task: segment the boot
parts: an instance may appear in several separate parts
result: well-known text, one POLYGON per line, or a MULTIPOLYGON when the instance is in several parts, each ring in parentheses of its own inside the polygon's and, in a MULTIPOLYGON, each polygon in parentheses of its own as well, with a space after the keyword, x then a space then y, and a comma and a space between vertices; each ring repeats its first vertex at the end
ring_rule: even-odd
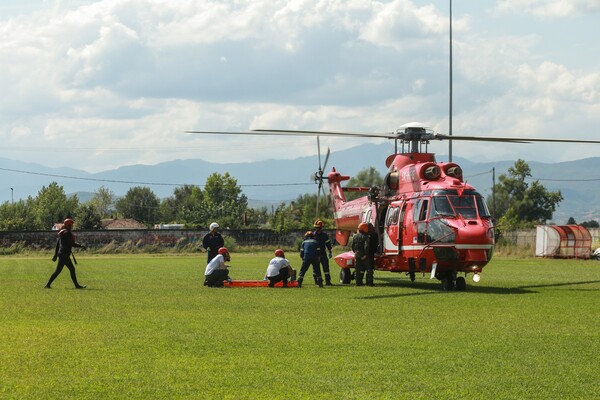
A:
POLYGON ((364 285, 363 282, 364 273, 362 272, 358 272, 357 270, 355 277, 356 282, 356 286, 362 286, 364 285))
POLYGON ((290 281, 293 282, 296 280, 296 271, 297 270, 293 269, 292 268, 291 273, 290 281))
POLYGON ((303 277, 301 276, 299 276, 297 280, 297 287, 300 288, 302 287, 303 277))
POLYGON ((321 276, 318 276, 317 279, 317 283, 318 287, 322 288, 324 287, 323 284, 323 280, 321 276))
POLYGON ((367 286, 372 287, 374 286, 374 282, 373 271, 367 271, 366 278, 366 284, 367 286))
POLYGON ((331 283, 331 278, 330 274, 325 274, 325 285, 328 286, 333 286, 332 281, 331 283))

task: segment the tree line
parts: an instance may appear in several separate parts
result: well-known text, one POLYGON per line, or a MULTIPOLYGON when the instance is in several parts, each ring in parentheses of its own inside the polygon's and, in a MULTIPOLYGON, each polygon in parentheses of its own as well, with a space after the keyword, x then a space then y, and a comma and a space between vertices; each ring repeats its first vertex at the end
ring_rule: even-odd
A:
MULTIPOLYGON (((212 173, 203 186, 187 185, 175 188, 172 195, 160 200, 149 187, 141 186, 131 187, 124 196, 119 198, 110 190, 103 186, 97 190, 89 201, 80 202, 76 195, 67 196, 63 188, 55 182, 43 187, 36 196, 14 202, 4 202, 0 207, 0 230, 46 230, 68 217, 75 218, 78 229, 101 229, 101 220, 112 218, 132 218, 150 227, 160 223, 167 224, 173 223, 182 224, 187 228, 204 228, 216 220, 224 227, 236 229, 247 227, 270 229, 280 232, 311 228, 316 217, 322 219, 328 227, 333 228, 333 217, 329 197, 312 194, 304 194, 287 204, 282 202, 275 209, 251 208, 236 179, 228 174, 212 173), (319 204, 320 215, 316 216, 317 200, 319 204)), ((488 197, 487 202, 499 226, 505 229, 529 228, 551 219, 556 208, 563 198, 560 191, 548 191, 538 180, 530 184, 525 181, 531 177, 531 170, 525 161, 517 160, 507 173, 500 176, 499 181, 493 188, 493 196, 488 197)), ((348 186, 380 186, 383 180, 374 166, 361 171, 348 182, 348 186)), ((347 193, 350 199, 361 194, 347 193)))
MULTIPOLYGON (((61 185, 55 182, 43 187, 36 196, 14 202, 7 201, 0 205, 0 230, 48 230, 56 223, 68 218, 75 218, 78 229, 101 229, 103 219, 132 218, 152 228, 155 224, 182 224, 187 228, 204 228, 214 221, 218 221, 221 226, 233 229, 247 228, 262 228, 286 231, 312 226, 315 216, 317 195, 302 195, 289 204, 282 203, 274 210, 270 210, 266 207, 252 208, 248 206, 248 199, 238 184, 236 179, 228 174, 212 173, 203 186, 187 185, 175 188, 172 195, 163 199, 158 198, 150 188, 145 186, 137 186, 130 188, 124 196, 118 197, 110 190, 102 185, 88 201, 80 202, 77 195, 68 196, 61 185)), ((326 199, 320 198, 322 218, 331 222, 332 218, 326 199)))

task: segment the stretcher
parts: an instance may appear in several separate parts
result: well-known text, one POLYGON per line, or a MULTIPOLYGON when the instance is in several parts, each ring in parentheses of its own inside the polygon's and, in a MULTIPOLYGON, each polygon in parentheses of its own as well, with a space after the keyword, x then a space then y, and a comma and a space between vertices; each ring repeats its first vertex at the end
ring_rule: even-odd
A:
MULTIPOLYGON (((261 280, 233 280, 230 282, 224 281, 224 287, 268 287, 269 281, 261 280)), ((288 287, 298 287, 297 281, 288 282, 288 287)), ((277 282, 274 287, 283 287, 283 282, 277 282)))

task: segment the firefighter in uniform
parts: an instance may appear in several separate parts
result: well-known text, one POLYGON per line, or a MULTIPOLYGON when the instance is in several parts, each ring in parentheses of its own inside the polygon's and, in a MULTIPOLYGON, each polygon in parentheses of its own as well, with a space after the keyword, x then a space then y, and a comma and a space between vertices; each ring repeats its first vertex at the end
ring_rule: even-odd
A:
POLYGON ((78 247, 86 250, 85 246, 80 244, 75 241, 75 235, 71 232, 74 224, 74 220, 68 218, 64 220, 63 227, 58 233, 58 239, 56 244, 55 251, 52 261, 58 260, 56 269, 45 286, 45 288, 50 289, 53 282, 62 271, 65 265, 69 269, 71 278, 76 289, 83 289, 87 286, 79 284, 76 276, 75 267, 71 259, 72 249, 74 247, 78 247))
POLYGON ((215 257, 216 257, 220 248, 224 247, 224 240, 221 234, 216 230, 219 228, 219 224, 215 222, 211 223, 209 228, 210 232, 206 234, 203 238, 202 247, 207 250, 207 264, 215 257))
POLYGON ((369 257, 369 245, 368 224, 363 222, 359 224, 357 234, 354 235, 352 245, 352 249, 355 254, 355 276, 356 286, 363 286, 363 279, 366 271, 367 275, 367 285, 371 286, 373 283, 373 268, 370 264, 369 257))
POLYGON ((315 240, 318 242, 320 249, 320 263, 322 267, 325 280, 325 284, 328 286, 332 286, 330 271, 329 266, 329 260, 332 256, 332 246, 331 242, 327 233, 323 231, 323 222, 318 218, 314 223, 314 229, 315 227, 314 236, 315 240))
POLYGON ((312 231, 307 231, 305 234, 305 240, 301 243, 300 256, 302 259, 302 265, 297 279, 298 287, 301 287, 303 282, 304 276, 311 264, 313 268, 313 275, 315 282, 319 287, 323 287, 323 280, 321 274, 319 260, 320 250, 318 242, 314 239, 314 235, 312 231))

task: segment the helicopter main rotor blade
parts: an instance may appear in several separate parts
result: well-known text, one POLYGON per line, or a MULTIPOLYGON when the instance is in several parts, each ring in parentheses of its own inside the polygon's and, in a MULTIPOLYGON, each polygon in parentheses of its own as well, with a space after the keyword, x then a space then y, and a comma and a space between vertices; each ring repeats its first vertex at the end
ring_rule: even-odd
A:
POLYGON ((506 137, 500 137, 460 136, 450 136, 442 134, 436 134, 434 139, 443 140, 475 141, 489 141, 496 142, 519 143, 545 142, 552 143, 552 142, 559 143, 600 143, 600 140, 574 139, 539 138, 528 138, 506 137))
POLYGON ((330 155, 330 148, 327 148, 327 151, 325 159, 323 165, 322 170, 323 172, 326 168, 327 163, 330 155))

